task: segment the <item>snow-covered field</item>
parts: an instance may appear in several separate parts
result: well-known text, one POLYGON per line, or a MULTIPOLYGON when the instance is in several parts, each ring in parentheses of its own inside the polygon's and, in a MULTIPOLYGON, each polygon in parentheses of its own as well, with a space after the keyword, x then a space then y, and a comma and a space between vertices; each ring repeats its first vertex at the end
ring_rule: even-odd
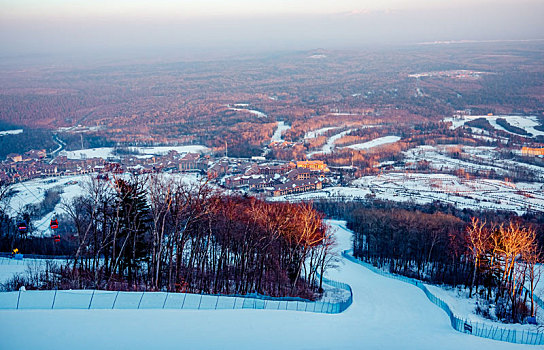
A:
MULTIPOLYGON (((209 151, 207 147, 200 145, 187 145, 185 146, 168 146, 146 147, 130 147, 130 149, 134 149, 138 155, 166 155, 169 151, 174 150, 181 154, 182 153, 205 153, 209 151)), ((100 158, 106 159, 110 157, 117 157, 114 153, 114 148, 110 147, 103 147, 101 148, 85 149, 74 151, 61 151, 58 155, 66 156, 70 159, 77 159, 100 158)))
POLYGON ((89 175, 79 175, 75 176, 67 176, 52 178, 47 178, 43 179, 39 178, 19 183, 13 185, 12 190, 17 192, 11 197, 8 206, 8 212, 11 216, 15 216, 22 211, 27 204, 39 204, 44 198, 45 191, 57 187, 64 192, 61 195, 61 202, 57 204, 54 210, 38 220, 32 222, 34 235, 50 235, 49 228, 50 221, 54 214, 62 212, 62 203, 70 201, 81 194, 82 190, 81 185, 88 181, 89 175))
POLYGON ((508 132, 512 134, 518 135, 509 131, 497 124, 496 119, 501 118, 506 119, 508 123, 519 128, 523 129, 534 137, 541 135, 544 135, 544 131, 539 131, 533 127, 540 125, 536 116, 522 116, 516 115, 512 116, 506 115, 489 116, 485 115, 481 115, 477 116, 465 116, 453 118, 447 118, 444 120, 452 122, 452 128, 456 128, 462 126, 468 121, 480 118, 486 118, 489 122, 495 129, 508 132))
POLYGON ((529 210, 534 210, 544 212, 544 183, 510 183, 498 180, 472 179, 462 179, 452 175, 442 174, 387 173, 383 175, 363 177, 352 182, 352 187, 330 187, 317 191, 275 197, 271 199, 277 201, 294 201, 343 198, 348 199, 363 199, 369 195, 375 198, 401 202, 411 202, 423 204, 439 201, 452 204, 460 208, 499 210, 510 210, 521 214, 529 210))
POLYGON ((472 179, 462 179, 452 175, 436 174, 389 173, 381 176, 364 177, 353 182, 362 189, 369 188, 374 195, 378 198, 400 201, 414 201, 420 203, 429 203, 435 201, 439 201, 451 203, 460 208, 474 208, 511 210, 522 213, 530 209, 544 212, 544 192, 542 188, 543 183, 520 183, 514 184, 496 180, 472 179))
POLYGON ((494 171, 495 173, 505 177, 510 177, 510 174, 522 171, 531 173, 538 179, 544 181, 544 167, 520 162, 510 159, 503 159, 498 149, 494 147, 478 147, 454 145, 439 145, 435 146, 426 145, 413 148, 404 152, 406 164, 412 163, 415 164, 420 161, 424 160, 429 162, 429 167, 439 172, 462 169, 474 173, 480 171, 494 171), (458 159, 453 157, 450 153, 460 151, 470 157, 467 159, 458 159))
POLYGON ((23 133, 23 129, 13 129, 15 130, 10 130, 0 131, 0 136, 9 135, 16 135, 22 133, 23 133))
POLYGON ((0 257, 0 284, 3 284, 15 275, 20 274, 24 274, 27 270, 36 271, 41 271, 45 270, 47 264, 50 263, 56 264, 65 262, 65 260, 55 259, 32 259, 16 260, 8 258, 0 257))
MULTIPOLYGON (((63 191, 60 195, 62 200, 52 211, 41 218, 33 221, 33 235, 38 236, 42 235, 47 236, 51 235, 49 227, 51 218, 56 214, 64 212, 63 203, 68 203, 76 197, 82 195, 85 185, 90 182, 90 177, 97 175, 89 174, 91 175, 82 175, 66 176, 50 178, 39 178, 19 183, 13 185, 12 190, 17 192, 12 196, 8 204, 8 213, 12 216, 17 216, 27 204, 39 204, 44 198, 45 191, 57 187, 63 191)), ((195 184, 199 182, 199 175, 192 173, 176 173, 172 174, 163 174, 164 177, 170 177, 181 178, 188 184, 195 184)))
MULTIPOLYGON (((265 118, 268 116, 264 113, 259 111, 246 108, 237 108, 228 106, 229 109, 235 111, 244 111, 255 115, 260 118, 265 118)), ((242 107, 246 107, 250 105, 246 104, 235 104, 234 106, 242 107)))
POLYGON ((382 137, 374 139, 370 141, 358 144, 356 144, 344 147, 345 148, 350 148, 356 150, 364 150, 376 147, 387 144, 394 143, 400 140, 402 138, 398 136, 384 136, 386 137, 382 137))
POLYGON ((364 199, 368 195, 372 193, 370 189, 366 189, 357 187, 351 187, 336 186, 332 187, 327 187, 321 190, 294 194, 281 196, 271 197, 267 200, 274 201, 308 201, 321 199, 334 198, 339 198, 339 197, 348 199, 364 199))
MULTIPOLYGON (((333 315, 288 311, 253 310, 0 310, 0 338, 5 349, 178 349, 409 349, 525 349, 529 346, 494 341, 457 332, 450 325, 448 316, 439 308, 432 304, 421 290, 414 286, 379 275, 345 259, 340 259, 337 268, 328 271, 328 277, 350 284, 353 290, 354 301, 351 307, 341 314, 333 315)), ((336 229, 337 251, 351 248, 352 233, 346 230, 343 222, 331 221, 332 226, 336 229)))

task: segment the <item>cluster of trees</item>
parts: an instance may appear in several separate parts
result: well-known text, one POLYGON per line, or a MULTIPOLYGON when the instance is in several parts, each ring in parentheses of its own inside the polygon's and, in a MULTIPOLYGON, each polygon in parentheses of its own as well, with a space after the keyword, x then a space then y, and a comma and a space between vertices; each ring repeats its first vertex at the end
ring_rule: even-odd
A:
POLYGON ((321 287, 320 277, 329 262, 332 240, 323 221, 323 216, 307 204, 269 203, 253 198, 227 195, 215 192, 207 184, 190 185, 157 175, 148 177, 116 178, 109 181, 93 179, 83 195, 65 207, 77 233, 77 248, 70 268, 65 271, 70 274, 70 288, 86 288, 183 291, 211 293, 259 293, 277 296, 300 296, 312 298, 321 287))
POLYGON ((519 134, 523 136, 532 136, 532 135, 528 133, 525 129, 515 126, 509 123, 506 119, 502 118, 497 118, 496 123, 501 126, 507 130, 514 133, 519 134))
POLYGON ((354 127, 358 127, 375 123, 378 124, 383 122, 379 119, 368 115, 372 112, 372 110, 360 109, 347 114, 331 114, 326 112, 322 115, 307 117, 306 116, 295 119, 291 122, 291 128, 283 133, 283 137, 285 140, 292 141, 302 140, 307 132, 327 127, 335 127, 335 129, 323 134, 331 136, 329 135, 336 133, 341 132, 343 128, 354 127), (365 116, 364 120, 360 116, 365 116))
MULTIPOLYGON (((224 155, 226 143, 229 156, 247 158, 259 155, 263 152, 261 147, 269 142, 277 126, 276 122, 261 123, 253 122, 240 122, 233 124, 225 125, 218 129, 211 135, 206 136, 205 144, 210 147, 215 151, 224 155)), ((256 118, 254 115, 252 118, 256 118)))
POLYGON ((484 317, 495 318, 515 323, 536 312, 533 295, 540 277, 537 263, 542 263, 542 249, 544 245, 544 215, 534 212, 519 216, 507 211, 481 211, 457 208, 452 205, 438 202, 423 204, 373 200, 352 201, 339 199, 316 201, 314 207, 332 217, 345 219, 349 227, 355 232, 354 245, 354 254, 365 261, 397 273, 434 283, 439 283, 464 288, 466 295, 477 298, 477 312, 481 312, 484 317))
POLYGON ((440 212, 424 213, 416 210, 394 209, 360 208, 353 211, 347 224, 355 231, 354 250, 355 255, 377 266, 388 268, 390 272, 401 274, 435 283, 443 283, 455 286, 463 285, 468 291, 468 296, 478 295, 480 304, 477 311, 488 317, 494 312, 496 318, 509 322, 521 322, 526 316, 535 316, 534 292, 540 277, 540 273, 537 265, 542 261, 541 245, 534 229, 525 227, 516 221, 510 221, 506 224, 493 223, 486 225, 485 221, 473 217, 468 223, 453 215, 440 212))
MULTIPOLYGON (((23 132, 18 134, 11 134, 0 136, 0 160, 5 160, 7 155, 11 153, 15 153, 22 154, 32 149, 46 149, 46 151, 50 151, 56 148, 57 146, 52 137, 52 131, 43 129, 23 128, 23 132)), ((20 128, 12 125, 3 123, 0 120, 0 130, 11 130, 20 128)))
MULTIPOLYGON (((531 228, 523 227, 518 222, 511 222, 507 224, 487 223, 474 217, 466 229, 464 244, 467 255, 473 264, 469 295, 471 297, 474 289, 478 292, 479 287, 483 287, 480 294, 484 295, 489 302, 494 297, 494 302, 497 306, 496 314, 500 319, 504 319, 514 322, 521 322, 526 315, 534 316, 536 311, 534 299, 534 292, 540 278, 540 269, 538 265, 543 261, 542 250, 538 243, 535 230, 531 228), (526 307, 528 297, 530 302, 530 310, 526 307)), ((483 312, 490 312, 484 309, 483 312)))
MULTIPOLYGON (((506 131, 495 129, 486 118, 482 117, 466 122, 465 125, 471 127, 482 129, 488 132, 492 135, 496 135, 500 137, 507 138, 512 143, 520 144, 524 144, 529 140, 524 137, 527 136, 532 136, 523 129, 510 124, 506 119, 502 118, 497 118, 496 122, 505 129, 509 131, 519 135, 514 135, 506 131)), ((492 143, 498 147, 505 147, 501 142, 496 142, 492 143)))
POLYGON ((44 197, 41 202, 37 203, 32 203, 28 204, 23 208, 23 212, 33 219, 37 219, 41 218, 49 213, 53 211, 57 204, 59 204, 61 200, 61 196, 60 196, 63 191, 62 187, 58 186, 44 191, 44 197))
POLYGON ((348 224, 355 232, 354 247, 354 254, 359 257, 377 266, 387 266, 391 272, 402 274, 421 279, 444 283, 455 284, 463 281, 463 272, 458 264, 452 264, 452 255, 455 251, 454 243, 461 240, 461 234, 464 223, 461 219, 449 214, 439 213, 426 213, 402 209, 389 209, 361 208, 354 211, 348 224))

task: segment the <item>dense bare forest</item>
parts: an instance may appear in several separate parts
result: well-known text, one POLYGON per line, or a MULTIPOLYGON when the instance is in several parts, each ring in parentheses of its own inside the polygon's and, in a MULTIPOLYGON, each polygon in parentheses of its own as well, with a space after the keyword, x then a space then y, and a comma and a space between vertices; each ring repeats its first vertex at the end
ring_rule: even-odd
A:
POLYGON ((75 228, 75 252, 71 263, 56 272, 56 278, 45 280, 35 288, 89 288, 123 290, 157 290, 236 294, 258 293, 276 296, 301 296, 313 299, 321 289, 321 277, 330 259, 331 238, 321 215, 308 204, 268 203, 254 198, 228 195, 215 191, 205 183, 189 184, 156 175, 148 177, 114 178, 110 181, 92 178, 82 196, 65 205, 69 225, 75 228))

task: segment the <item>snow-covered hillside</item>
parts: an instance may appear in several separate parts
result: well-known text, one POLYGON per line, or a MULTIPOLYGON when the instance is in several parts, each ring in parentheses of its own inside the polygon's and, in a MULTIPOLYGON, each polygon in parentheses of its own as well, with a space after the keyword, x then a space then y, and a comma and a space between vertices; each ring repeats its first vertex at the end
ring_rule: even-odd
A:
MULTIPOLYGON (((341 258, 337 268, 329 271, 328 277, 350 284, 353 288, 354 302, 348 310, 339 315, 330 315, 288 311, 248 310, 38 310, 0 310, 0 336, 3 348, 32 349, 180 349, 421 349, 521 349, 530 347, 485 339, 457 332, 451 328, 447 315, 440 309, 428 301, 423 292, 414 286, 378 275, 356 264, 341 258)), ((331 226, 336 229, 337 251, 351 248, 352 233, 346 230, 343 221, 330 221, 331 226)))
MULTIPOLYGON (((31 235, 38 236, 44 235, 48 237, 51 233, 49 228, 50 220, 57 214, 62 214, 65 210, 64 205, 68 203, 76 197, 83 194, 87 185, 96 174, 92 175, 80 175, 66 176, 51 178, 38 178, 27 181, 14 184, 12 188, 14 195, 9 198, 8 213, 12 216, 16 216, 23 211, 24 207, 29 204, 39 204, 44 198, 45 191, 56 188, 61 191, 61 202, 56 205, 53 211, 49 212, 40 218, 32 221, 33 229, 31 235)), ((179 178, 187 184, 198 184, 200 180, 199 175, 192 173, 176 173, 172 174, 163 174, 164 177, 170 177, 179 178)))
POLYGON ((271 142, 283 142, 283 140, 282 136, 283 132, 290 129, 292 127, 291 126, 287 124, 286 125, 284 121, 280 121, 277 123, 277 127, 271 139, 271 142))
POLYGON ((465 116, 453 118, 447 118, 444 120, 452 122, 452 128, 456 128, 462 126, 468 121, 483 118, 489 121, 489 122, 495 129, 507 132, 516 135, 516 133, 510 132, 495 122, 500 118, 506 119, 508 123, 512 125, 520 128, 524 130, 533 136, 533 137, 541 135, 544 135, 544 131, 537 130, 535 127, 540 125, 536 116, 502 115, 493 116, 481 115, 475 116, 465 116))
MULTIPOLYGON (((186 153, 206 153, 210 151, 207 147, 200 145, 187 145, 183 146, 167 146, 145 147, 132 147, 136 154, 136 157, 150 157, 154 155, 164 155, 173 150, 181 154, 186 153)), ((69 159, 79 159, 98 158, 107 159, 111 157, 118 158, 115 154, 115 149, 111 147, 104 147, 100 148, 85 149, 73 151, 62 151, 58 154, 61 156, 65 156, 69 159)))
POLYGON ((377 138, 367 142, 352 145, 344 147, 345 148, 350 148, 356 150, 365 150, 387 144, 393 143, 398 141, 402 138, 398 136, 387 136, 383 137, 377 138))

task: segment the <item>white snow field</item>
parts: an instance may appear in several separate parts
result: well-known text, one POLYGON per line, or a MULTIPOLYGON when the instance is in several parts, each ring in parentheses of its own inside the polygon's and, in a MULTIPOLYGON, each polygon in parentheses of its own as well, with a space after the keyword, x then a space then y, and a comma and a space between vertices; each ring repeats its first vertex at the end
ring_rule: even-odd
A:
POLYGON ((291 126, 287 124, 286 125, 284 121, 280 121, 277 123, 277 127, 272 137, 271 138, 271 142, 283 142, 283 140, 282 136, 283 132, 290 129, 292 127, 291 126))
POLYGON ((23 133, 23 129, 16 129, 14 130, 10 130, 0 131, 0 136, 9 135, 16 135, 22 133, 23 133))
POLYGON ((10 279, 17 274, 24 274, 28 271, 42 271, 46 269, 47 264, 64 264, 67 260, 59 259, 32 259, 16 260, 4 257, 0 257, 0 284, 6 283, 10 279))
MULTIPOLYGON (((128 147, 133 149, 138 153, 135 157, 142 157, 156 155, 166 155, 169 151, 174 150, 181 154, 184 153, 207 153, 210 149, 201 145, 186 145, 184 146, 167 146, 145 147, 128 147)), ((84 149, 73 151, 62 151, 58 154, 61 156, 65 156, 69 159, 80 159, 99 158, 106 159, 111 157, 114 158, 120 158, 114 154, 114 148, 110 147, 103 147, 101 148, 84 149)))
POLYGON ((18 192, 10 198, 8 206, 8 213, 13 216, 23 211, 25 205, 32 204, 39 204, 44 198, 45 191, 57 187, 64 192, 60 194, 61 202, 56 205, 53 211, 38 219, 32 221, 33 227, 33 235, 38 236, 42 235, 49 236, 51 233, 49 229, 50 220, 57 214, 63 212, 63 202, 68 202, 82 193, 82 189, 81 184, 88 181, 90 175, 76 175, 72 176, 65 176, 53 178, 38 178, 23 182, 18 183, 13 185, 12 189, 18 192))
POLYGON ((367 142, 356 144, 344 147, 342 148, 350 148, 356 150, 365 150, 384 145, 397 142, 402 138, 398 136, 394 136, 390 135, 392 136, 388 136, 377 138, 367 142))
MULTIPOLYGON (((521 324, 517 323, 513 324, 498 323, 484 317, 475 313, 475 309, 477 305, 478 298, 475 296, 469 299, 468 296, 468 290, 455 288, 448 286, 442 286, 425 284, 425 286, 436 296, 446 302, 453 313, 461 319, 470 321, 473 324, 477 323, 489 327, 499 327, 503 329, 507 329, 516 330, 522 332, 527 331, 537 333, 538 331, 539 325, 526 324, 521 324)), ((542 322, 542 311, 538 308, 537 318, 540 325, 542 322)))
MULTIPOLYGON (((351 284, 355 301, 345 312, 335 315, 288 311, 254 310, 0 310, 0 337, 2 349, 242 349, 470 349, 522 349, 535 347, 496 341, 477 337, 458 332, 452 329, 447 314, 429 301, 421 290, 411 285, 376 274, 361 266, 342 258, 337 269, 329 270, 328 277, 351 284)), ((351 248, 352 233, 346 229, 342 221, 329 221, 336 230, 337 251, 351 248)))
POLYGON ((0 284, 4 283, 12 277, 17 274, 23 274, 26 270, 28 261, 21 261, 8 258, 0 257, 0 284))
POLYGON ((454 129, 463 125, 468 121, 480 118, 486 118, 489 122, 495 129, 507 132, 511 134, 518 135, 505 129, 501 126, 497 124, 496 120, 500 118, 506 119, 508 123, 519 128, 523 129, 534 137, 541 135, 544 135, 544 132, 536 129, 533 127, 540 125, 536 116, 500 115, 493 116, 481 115, 475 116, 466 116, 451 118, 447 118, 444 120, 452 122, 452 128, 454 129))
MULTIPOLYGON (((71 175, 52 178, 38 178, 14 184, 12 188, 16 193, 9 199, 8 208, 8 213, 12 216, 17 216, 18 213, 22 212, 25 206, 29 204, 39 204, 44 198, 45 191, 57 187, 64 192, 60 194, 61 202, 56 205, 53 211, 49 212, 41 218, 32 221, 33 228, 32 235, 37 236, 51 236, 51 231, 49 228, 50 221, 55 215, 65 212, 64 206, 75 198, 83 194, 87 185, 95 174, 89 174, 85 175, 71 175)), ((175 173, 173 174, 162 174, 166 178, 174 177, 182 179, 187 184, 198 184, 200 177, 196 174, 175 173)))
MULTIPOLYGON (((230 107, 230 105, 228 105, 228 107, 230 110, 237 111, 244 111, 255 115, 260 118, 267 118, 267 116, 266 114, 262 112, 257 110, 253 110, 248 108, 240 108, 230 107)), ((250 105, 246 104, 235 104, 235 106, 243 107, 247 107, 250 105)))
POLYGON ((466 179, 447 174, 391 173, 381 175, 371 176, 365 176, 352 181, 351 187, 326 187, 321 190, 274 197, 270 197, 270 201, 289 201, 293 202, 323 199, 360 200, 364 199, 368 196, 379 199, 400 202, 412 202, 420 204, 425 204, 437 201, 451 204, 459 208, 514 211, 520 215, 529 211, 535 211, 544 212, 544 184, 535 182, 531 183, 511 183, 498 180, 478 179, 466 179))

